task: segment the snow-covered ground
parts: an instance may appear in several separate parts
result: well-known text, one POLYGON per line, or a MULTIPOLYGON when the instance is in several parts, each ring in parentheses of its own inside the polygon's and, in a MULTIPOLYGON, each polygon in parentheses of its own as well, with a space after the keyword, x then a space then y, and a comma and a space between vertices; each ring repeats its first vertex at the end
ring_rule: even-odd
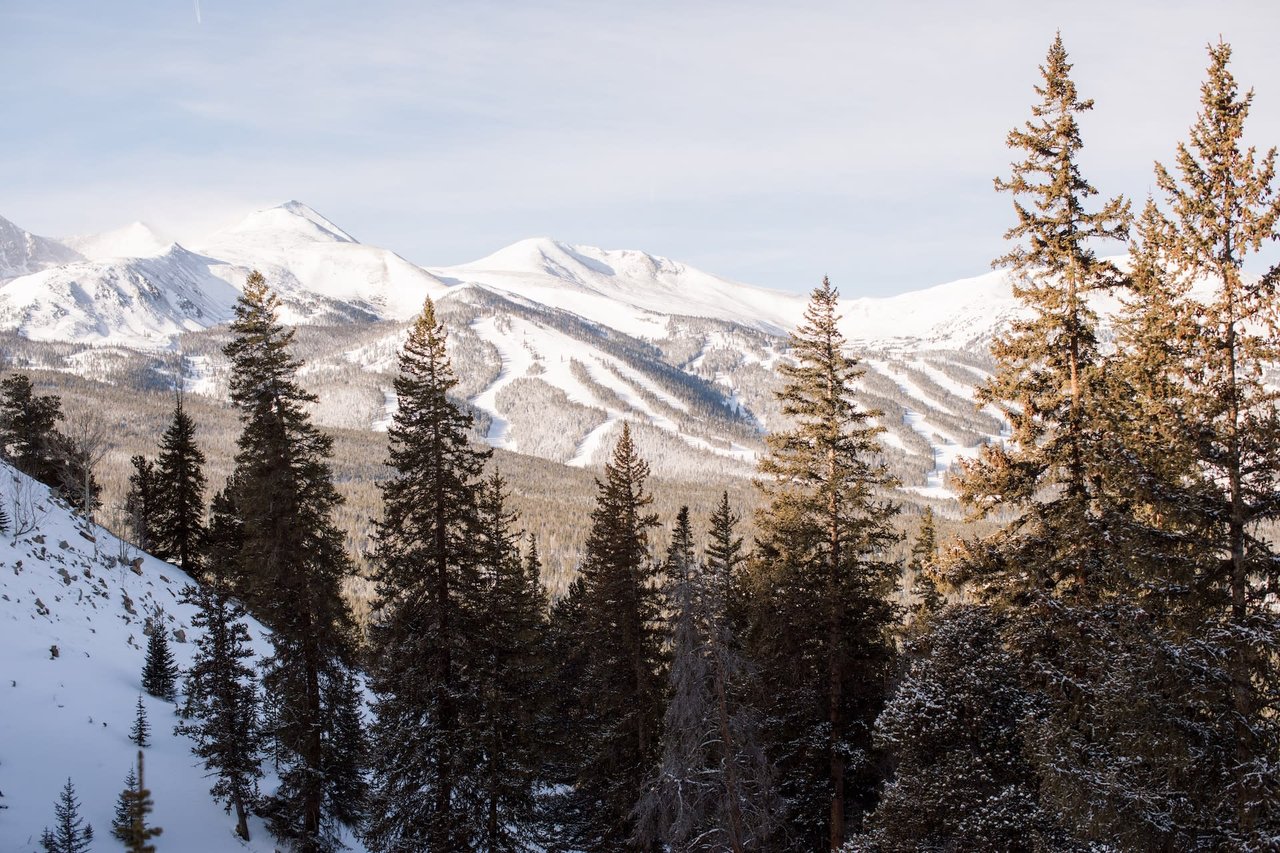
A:
MULTIPOLYGON (((67 508, 51 500, 47 490, 0 462, 0 502, 12 521, 8 532, 0 537, 0 792, 0 849, 9 853, 37 853, 42 829, 53 824, 55 799, 69 777, 81 802, 81 816, 94 827, 96 850, 118 849, 109 831, 116 800, 138 750, 128 737, 134 718, 146 642, 143 630, 146 617, 161 609, 178 665, 186 667, 193 653, 192 609, 177 599, 188 578, 174 566, 138 552, 97 526, 88 531, 67 508), (15 536, 13 523, 35 527, 15 536)), ((145 752, 145 779, 156 805, 150 824, 164 828, 156 843, 160 850, 205 853, 228 851, 269 853, 277 848, 260 819, 250 820, 252 840, 245 844, 234 835, 234 820, 207 794, 211 783, 191 753, 189 740, 172 734, 177 720, 172 704, 144 695, 152 742, 145 752)), ((250 620, 250 629, 259 655, 270 650, 263 627, 250 620)))

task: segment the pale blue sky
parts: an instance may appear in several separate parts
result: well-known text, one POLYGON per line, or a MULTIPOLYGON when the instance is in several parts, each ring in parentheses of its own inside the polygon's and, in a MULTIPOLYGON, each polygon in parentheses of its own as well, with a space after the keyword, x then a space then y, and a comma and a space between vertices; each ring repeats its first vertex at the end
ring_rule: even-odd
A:
POLYGON ((1039 65, 1056 28, 1062 29, 1081 92, 1098 106, 1083 122, 1085 174, 1104 192, 1146 196, 1154 158, 1168 161, 1195 114, 1207 43, 1221 36, 1234 45, 1237 80, 1258 90, 1250 129, 1258 145, 1280 144, 1280 2, 931 3, 617 2, 446 2, 206 0, 185 0, 0 0, 0 215, 49 236, 104 230, 139 218, 189 241, 254 209, 297 197, 356 236, 429 266, 467 261, 531 235, 666 255, 745 282, 806 291, 827 272, 846 295, 893 293, 983 272, 1000 251, 1010 203, 991 190, 991 178, 1007 171, 1006 131, 1028 117, 1039 65))

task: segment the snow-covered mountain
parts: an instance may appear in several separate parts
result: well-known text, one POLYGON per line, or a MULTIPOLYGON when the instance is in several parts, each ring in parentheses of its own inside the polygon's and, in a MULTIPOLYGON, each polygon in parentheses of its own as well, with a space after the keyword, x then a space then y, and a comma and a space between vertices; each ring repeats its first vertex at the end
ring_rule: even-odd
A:
MULTIPOLYGON (((81 803, 81 816, 95 829, 95 849, 114 849, 109 833, 116 800, 138 749, 129 739, 145 655, 147 617, 160 615, 179 666, 188 667, 193 652, 192 607, 179 600, 180 591, 191 580, 174 566, 137 551, 98 526, 89 529, 42 486, 0 462, 0 503, 12 521, 0 538, 0 649, 0 793, 0 851, 36 853, 43 828, 54 824, 54 802, 69 777, 81 803)), ((172 704, 144 695, 152 743, 145 751, 146 781, 156 805, 150 823, 162 827, 161 849, 207 853, 276 850, 260 818, 250 820, 252 841, 244 843, 234 834, 234 822, 208 794, 211 782, 190 751, 190 741, 172 733, 177 720, 172 704)), ((258 623, 248 620, 257 654, 270 654, 267 633, 258 623)))
POLYGON ((33 235, 0 216, 0 282, 10 279, 81 259, 80 255, 73 249, 54 240, 33 235))
MULTIPOLYGON (((309 339, 308 372, 322 398, 320 417, 334 426, 384 428, 394 407, 390 376, 406 324, 430 295, 449 326, 460 390, 481 418, 481 433, 496 446, 576 465, 595 464, 624 419, 635 423, 667 474, 712 466, 745 475, 760 450, 760 430, 778 426, 776 363, 786 355, 786 334, 801 320, 807 296, 753 287, 643 252, 572 245, 543 238, 524 240, 474 262, 448 267, 419 267, 387 249, 362 244, 341 227, 304 204, 293 201, 262 211, 189 247, 161 243, 153 230, 139 223, 102 235, 71 239, 69 248, 46 240, 23 256, 28 272, 0 283, 0 326, 31 340, 155 350, 173 347, 180 335, 189 354, 193 390, 218 395, 226 385, 217 346, 200 347, 199 332, 225 322, 250 270, 259 269, 283 300, 285 322, 326 327, 328 333, 309 339)), ((869 402, 883 410, 890 452, 914 460, 913 486, 938 489, 948 461, 1000 433, 999 421, 974 410, 971 391, 983 375, 988 341, 1018 310, 1005 275, 996 273, 889 298, 846 297, 842 330, 872 368, 865 383, 869 402)))

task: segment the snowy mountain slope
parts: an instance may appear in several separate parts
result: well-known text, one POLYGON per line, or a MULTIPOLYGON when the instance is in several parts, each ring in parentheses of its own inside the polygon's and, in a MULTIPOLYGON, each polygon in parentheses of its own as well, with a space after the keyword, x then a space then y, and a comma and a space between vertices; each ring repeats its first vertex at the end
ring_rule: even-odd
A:
POLYGON ((32 340, 89 341, 147 347, 185 331, 208 327, 228 320, 239 290, 213 272, 213 261, 174 243, 163 252, 151 257, 113 259, 105 262, 79 261, 13 279, 0 286, 0 327, 14 329, 32 340))
MULTIPOLYGON (((427 295, 436 300, 449 329, 460 393, 477 412, 481 436, 494 445, 574 465, 596 465, 623 419, 670 436, 659 452, 692 457, 691 466, 747 474, 762 448, 760 432, 783 424, 773 393, 778 386, 777 364, 787 357, 786 333, 800 321, 808 297, 743 285, 646 252, 577 246, 546 239, 524 240, 477 261, 450 267, 420 268, 387 250, 366 245, 307 205, 294 201, 256 213, 199 243, 199 254, 175 245, 144 258, 154 233, 137 225, 77 243, 92 258, 17 278, 0 287, 0 329, 13 329, 28 339, 138 348, 171 348, 179 334, 201 368, 192 390, 217 395, 226 387, 218 346, 199 343, 203 328, 214 342, 250 269, 259 269, 283 301, 282 320, 327 330, 306 336, 307 379, 323 400, 316 417, 334 427, 384 429, 394 406, 391 384, 398 341, 427 295)), ((999 435, 999 426, 974 422, 970 393, 914 394, 915 381, 899 381, 888 368, 936 360, 954 384, 971 389, 981 377, 964 369, 985 358, 987 342, 1019 312, 1005 275, 995 273, 886 299, 855 298, 847 285, 841 326, 856 350, 887 365, 868 380, 867 403, 882 410, 887 444, 910 486, 929 489, 941 482, 947 460, 999 435)), ((81 359, 54 368, 87 375, 97 360, 81 359)))
MULTIPOLYGON (((15 536, 12 528, 0 538, 0 726, 0 805, 0 851, 36 853, 42 828, 53 823, 53 802, 69 776, 82 803, 81 814, 95 829, 95 850, 115 849, 109 834, 114 805, 138 748, 127 738, 133 722, 146 641, 143 630, 146 617, 161 607, 178 666, 188 666, 193 652, 192 608, 177 599, 188 578, 173 566, 135 551, 99 527, 92 530, 93 542, 82 534, 84 525, 42 487, 0 462, 0 500, 10 517, 35 523, 37 528, 15 536)), ((189 741, 172 733, 177 720, 172 705, 146 695, 145 702, 153 743, 145 751, 145 777, 156 804, 151 823, 163 828, 159 849, 190 852, 251 851, 266 853, 277 849, 260 819, 251 819, 251 843, 242 843, 234 834, 234 821, 207 794, 211 783, 190 752, 189 741)), ((264 629, 250 619, 250 629, 259 657, 270 650, 264 629)))
POLYGON ((76 251, 56 241, 31 234, 0 216, 0 281, 32 273, 55 266, 83 259, 76 251))
POLYGON ((805 302, 802 296, 758 288, 714 276, 672 260, 633 250, 608 250, 538 238, 518 242, 478 261, 433 271, 442 279, 479 284, 487 288, 567 311, 626 333, 643 337, 661 337, 668 315, 706 317, 782 334, 794 326, 802 314, 805 302))
POLYGON ((445 282, 388 250, 362 244, 314 210, 295 200, 276 207, 253 213, 238 224, 214 235, 198 246, 205 255, 222 261, 213 271, 229 281, 241 281, 249 269, 259 269, 293 311, 295 322, 323 322, 326 316, 309 308, 310 297, 317 296, 328 302, 344 304, 367 314, 370 319, 409 320, 420 311, 427 295, 437 299, 449 288, 445 282))

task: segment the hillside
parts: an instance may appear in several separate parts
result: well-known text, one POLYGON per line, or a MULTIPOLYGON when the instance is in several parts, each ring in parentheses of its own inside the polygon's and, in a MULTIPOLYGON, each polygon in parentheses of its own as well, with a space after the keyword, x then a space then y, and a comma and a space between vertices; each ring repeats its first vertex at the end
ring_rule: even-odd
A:
MULTIPOLYGON (((178 666, 188 666, 193 651, 190 621, 193 609, 177 599, 189 578, 171 565, 141 553, 97 526, 86 536, 82 522, 39 485, 0 462, 0 500, 12 523, 0 540, 0 691, 0 805, 0 851, 36 853, 42 828, 53 823, 53 802, 69 776, 82 804, 81 815, 94 827, 97 850, 113 849, 110 826, 117 796, 137 751, 128 737, 134 717, 146 640, 143 631, 145 617, 162 611, 178 666)), ((252 842, 245 844, 233 835, 234 821, 207 795, 210 783, 189 750, 189 742, 171 731, 177 720, 171 704, 145 696, 153 743, 145 751, 146 781, 156 803, 151 823, 163 828, 161 849, 179 851, 272 851, 276 847, 258 818, 251 821, 252 842)), ((250 627, 259 655, 270 649, 265 630, 251 619, 250 627)))

